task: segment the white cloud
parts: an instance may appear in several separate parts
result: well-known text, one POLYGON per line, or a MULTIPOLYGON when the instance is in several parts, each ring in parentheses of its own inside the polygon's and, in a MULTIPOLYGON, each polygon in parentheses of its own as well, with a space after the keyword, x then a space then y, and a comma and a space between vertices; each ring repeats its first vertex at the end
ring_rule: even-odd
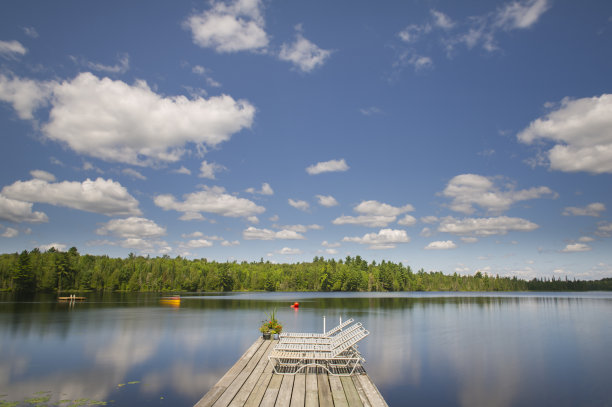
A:
POLYGON ((344 237, 342 241, 369 245, 369 249, 390 249, 395 248, 397 243, 408 243, 410 239, 404 230, 382 229, 377 233, 368 233, 361 237, 344 237))
POLYGON ((58 251, 64 251, 68 248, 66 244, 58 243, 49 243, 51 244, 39 245, 38 247, 41 251, 45 252, 51 249, 52 248, 56 249, 58 251))
POLYGON ((596 234, 599 236, 604 237, 609 237, 612 233, 612 222, 599 222, 596 234))
POLYGON ((158 206, 165 210, 175 210, 191 217, 201 218, 200 212, 206 212, 228 217, 247 217, 259 214, 265 212, 264 208, 245 198, 239 198, 226 193, 224 188, 216 186, 212 187, 204 186, 202 191, 200 191, 184 195, 184 202, 177 201, 173 195, 169 194, 159 195, 154 198, 154 203, 158 206))
POLYGON ((33 178, 49 182, 54 182, 56 179, 54 175, 46 171, 42 170, 34 170, 30 171, 30 173, 33 178))
POLYGON ((323 65, 327 59, 331 56, 332 51, 323 49, 302 36, 301 32, 297 32, 295 41, 291 44, 283 43, 279 55, 279 59, 293 63, 298 68, 303 72, 311 72, 316 68, 323 65))
POLYGON ((16 78, 9 78, 0 73, 0 100, 12 104, 20 119, 29 120, 34 118, 33 114, 35 110, 47 104, 52 93, 54 82, 38 82, 33 80, 16 78))
POLYGON ((122 170, 122 173, 131 177, 132 178, 141 180, 145 180, 148 178, 147 177, 143 175, 138 171, 131 168, 126 168, 122 170))
POLYGON ((322 228, 323 227, 317 224, 305 225, 298 224, 296 225, 273 225, 274 228, 294 231, 300 233, 304 233, 308 231, 309 230, 321 230, 322 228))
POLYGON ((181 237, 185 239, 190 239, 204 237, 203 233, 198 231, 187 234, 181 234, 181 237))
POLYGON ((398 33, 399 38, 406 43, 413 43, 420 39, 422 35, 431 32, 432 26, 429 24, 418 25, 414 24, 410 24, 403 30, 398 33))
POLYGON ((330 195, 326 196, 322 195, 315 195, 318 200, 320 205, 323 206, 327 207, 331 207, 339 205, 338 201, 332 196, 330 195))
POLYGON ((593 242, 595 239, 591 237, 587 236, 583 236, 578 239, 579 242, 586 243, 593 242))
POLYGON ((523 1, 513 1, 507 4, 498 10, 495 16, 495 25, 499 26, 506 30, 519 29, 524 29, 529 28, 535 24, 543 14, 545 12, 550 8, 550 4, 548 0, 525 0, 523 1))
POLYGON ((160 237, 166 234, 166 228, 157 225, 154 221, 140 217, 130 217, 123 219, 112 219, 95 231, 98 235, 106 235, 111 234, 117 237, 128 239, 136 239, 155 238, 160 237))
POLYGON ((301 200, 294 200, 290 198, 289 200, 288 198, 288 203, 293 207, 302 211, 306 211, 309 209, 309 205, 308 202, 301 200))
POLYGON ((193 239, 183 244, 183 247, 191 249, 198 248, 210 247, 214 245, 211 241, 204 239, 193 239))
POLYGON ((13 184, 3 188, 2 193, 6 197, 22 201, 43 203, 71 208, 90 212, 99 213, 109 216, 138 215, 142 212, 138 208, 139 203, 121 184, 110 179, 106 180, 98 177, 94 182, 88 178, 83 183, 66 181, 53 183, 38 179, 26 181, 18 181, 13 184))
POLYGON ((348 224, 359 225, 369 227, 386 227, 390 223, 395 221, 397 217, 395 216, 371 215, 361 215, 359 216, 341 216, 333 220, 332 223, 335 225, 341 225, 348 224))
POLYGON ((37 31, 34 27, 23 27, 24 32, 28 37, 33 38, 38 38, 39 36, 38 32, 37 31))
POLYGON ((382 203, 375 200, 369 200, 367 201, 363 201, 353 209, 357 212, 366 215, 393 216, 397 216, 403 213, 407 212, 414 211, 414 207, 410 204, 400 207, 395 207, 388 204, 382 203))
POLYGON ((261 0, 237 0, 228 4, 220 1, 212 1, 210 9, 198 14, 191 15, 184 23, 184 27, 190 30, 195 44, 205 48, 213 48, 220 53, 225 53, 243 51, 255 51, 265 49, 269 41, 265 28, 265 23, 262 13, 263 6, 261 0))
POLYGON ((230 241, 225 240, 220 244, 225 247, 230 247, 240 245, 240 242, 238 240, 230 241))
POLYGON ((178 169, 171 171, 178 174, 191 175, 191 171, 184 166, 182 166, 178 169))
POLYGON ((275 253, 283 255, 295 255, 302 254, 302 252, 300 249, 294 248, 285 247, 280 250, 276 251, 275 253))
POLYGON ((7 58, 13 59, 18 56, 22 56, 27 53, 27 49, 19 42, 15 40, 11 41, 4 41, 0 40, 0 56, 7 58))
POLYGON ((566 246, 561 252, 565 253, 580 252, 591 251, 592 249, 591 247, 586 244, 582 243, 575 243, 573 244, 567 244, 566 246))
POLYGON ((243 238, 246 240, 298 240, 305 239, 304 236, 297 232, 290 230, 286 230, 274 231, 267 229, 259 229, 251 226, 243 231, 243 238))
POLYGON ((369 106, 371 107, 363 108, 359 109, 360 113, 366 116, 370 116, 380 114, 384 113, 383 112, 381 109, 375 106, 369 106))
POLYGON ((336 248, 341 246, 342 245, 338 242, 334 243, 330 243, 326 241, 323 241, 321 244, 322 246, 330 248, 336 248))
POLYGON ((474 237, 461 237, 461 241, 464 243, 469 243, 469 244, 478 242, 478 238, 474 237))
POLYGON ((104 65, 104 64, 87 61, 83 63, 89 69, 110 74, 123 74, 129 70, 129 56, 126 52, 118 56, 118 63, 114 65, 104 65))
POLYGON ((46 214, 42 212, 32 212, 32 208, 33 204, 28 202, 24 202, 20 200, 16 200, 8 198, 0 193, 0 219, 17 223, 24 222, 37 223, 48 222, 48 218, 46 214))
POLYGON ((541 140, 551 141, 555 144, 547 153, 548 162, 550 169, 568 172, 576 172, 583 171, 596 174, 607 173, 612 173, 612 94, 604 94, 598 97, 575 99, 566 98, 562 100, 560 106, 546 115, 531 122, 529 126, 517 135, 519 141, 528 144, 541 140))
POLYGON ((428 224, 437 223, 439 219, 435 216, 431 216, 432 215, 423 217, 420 218, 421 222, 428 224))
MULTIPOLYGON (((236 101, 227 94, 206 99, 199 97, 189 99, 183 96, 163 97, 152 91, 144 81, 138 81, 133 85, 107 78, 100 79, 87 71, 68 81, 53 85, 53 97, 49 120, 42 128, 47 138, 64 143, 77 153, 96 157, 104 160, 121 162, 136 165, 151 165, 158 162, 177 162, 184 154, 186 144, 193 143, 197 146, 215 146, 231 137, 234 133, 251 126, 255 111, 254 107, 246 101, 236 101)), ((38 99, 29 97, 30 105, 21 108, 15 107, 21 115, 30 112, 42 98, 40 90, 38 99)), ((3 94, 2 81, 0 76, 0 100, 3 94)))
POLYGON ((246 192, 254 194, 267 195, 272 195, 275 193, 274 192, 269 183, 268 183, 263 182, 260 190, 256 190, 256 189, 252 187, 247 189, 246 192))
POLYGON ((425 227, 421 230, 420 234, 421 236, 426 237, 430 237, 434 234, 431 228, 427 227, 425 227))
POLYGON ((428 244, 424 249, 427 250, 443 250, 454 249, 457 247, 455 243, 453 241, 449 240, 447 241, 435 241, 428 244))
POLYGON ((338 254, 338 250, 331 248, 327 248, 329 249, 325 249, 325 253, 330 255, 334 255, 338 254))
POLYGON ((434 19, 434 25, 437 27, 445 29, 450 29, 454 27, 455 25, 451 18, 442 12, 438 11, 434 9, 431 9, 430 12, 434 19))
POLYGON ((223 166, 215 163, 209 163, 206 161, 202 161, 200 168, 200 172, 198 176, 199 178, 215 179, 215 173, 219 171, 227 169, 223 166))
POLYGON ((11 227, 7 227, 4 231, 0 236, 7 238, 12 238, 18 236, 19 233, 18 230, 11 227))
POLYGON ((257 216, 249 216, 248 218, 247 216, 247 221, 254 224, 258 224, 259 222, 259 220, 257 216))
MULTIPOLYGON (((355 211, 362 214, 358 216, 342 216, 333 220, 332 223, 336 225, 351 224, 360 225, 370 227, 385 227, 390 223, 395 221, 400 214, 414 210, 413 206, 409 204, 401 207, 395 207, 391 205, 374 200, 370 200, 364 201, 354 207, 355 211)), ((410 223, 412 217, 406 217, 399 222, 405 222, 410 223)))
POLYGON ((438 227, 438 231, 457 235, 469 235, 481 236, 504 235, 511 231, 532 231, 538 228, 538 225, 525 219, 512 217, 500 216, 501 217, 481 218, 471 218, 457 219, 453 217, 446 217, 442 219, 438 227))
POLYGON ((327 172, 338 172, 347 171, 349 168, 344 158, 339 160, 332 160, 324 162, 319 162, 306 168, 306 172, 311 175, 315 175, 327 172))
POLYGON ((563 211, 563 215, 568 216, 586 216, 599 217, 606 209, 605 204, 597 202, 589 204, 585 207, 566 207, 563 211))
POLYGON ((416 224, 416 218, 410 215, 405 215, 403 218, 398 221, 398 224, 404 226, 412 226, 416 224))
POLYGON ((502 212, 510 208, 513 204, 524 200, 537 199, 548 195, 556 198, 557 195, 549 188, 544 186, 531 188, 526 190, 515 190, 512 185, 506 185, 505 191, 495 185, 491 178, 473 174, 461 174, 451 179, 442 193, 442 195, 452 199, 450 206, 451 210, 467 214, 472 214, 475 210, 473 205, 477 205, 489 212, 498 213, 502 212))

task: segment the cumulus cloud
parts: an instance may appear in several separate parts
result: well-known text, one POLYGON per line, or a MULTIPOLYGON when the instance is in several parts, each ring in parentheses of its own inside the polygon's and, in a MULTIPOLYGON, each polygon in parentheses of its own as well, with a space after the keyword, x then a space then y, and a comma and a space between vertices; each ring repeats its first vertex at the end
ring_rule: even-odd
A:
POLYGON ((184 200, 180 203, 172 194, 165 194, 159 195, 154 198, 154 203, 158 206, 165 210, 174 210, 182 213, 192 219, 196 218, 201 219, 200 212, 206 212, 228 217, 247 217, 259 214, 264 212, 265 208, 257 205, 248 199, 236 197, 227 193, 223 187, 212 187, 204 186, 202 191, 183 195, 184 200))
POLYGON ((382 229, 377 233, 370 233, 366 234, 361 237, 344 237, 341 241, 347 242, 351 242, 368 245, 370 249, 394 249, 398 243, 408 243, 410 239, 404 230, 382 229))
POLYGON ((198 176, 198 177, 210 179, 215 179, 215 173, 226 169, 224 166, 214 163, 209 163, 206 161, 202 161, 200 168, 200 172, 198 176))
POLYGON ((592 249, 591 247, 586 244, 582 243, 576 243, 572 244, 567 244, 566 247, 560 252, 567 253, 578 252, 582 252, 591 251, 592 249))
POLYGON ((191 171, 184 166, 181 166, 181 167, 172 171, 174 173, 187 175, 191 175, 191 171))
POLYGON ((18 223, 22 222, 37 223, 48 222, 48 218, 46 214, 42 212, 33 212, 32 209, 33 203, 8 198, 0 193, 0 219, 18 223))
POLYGON ((333 220, 332 223, 335 225, 341 225, 350 224, 363 226, 370 227, 385 227, 390 223, 395 221, 397 217, 395 216, 373 215, 360 215, 358 216, 341 216, 333 220))
POLYGON ((548 196, 556 198, 557 194, 553 192, 550 188, 544 186, 536 187, 524 190, 515 190, 513 185, 506 185, 505 190, 495 185, 492 178, 482 176, 474 174, 461 174, 451 179, 441 195, 452 199, 450 206, 451 210, 467 214, 472 214, 475 210, 473 205, 477 205, 488 212, 499 213, 509 209, 514 203, 526 200, 536 199, 548 196))
POLYGON ((225 247, 230 247, 240 245, 240 243, 238 240, 230 241, 225 240, 220 244, 225 247))
POLYGON ((114 161, 137 165, 151 165, 158 162, 165 163, 178 161, 184 153, 186 144, 191 143, 201 147, 205 145, 214 146, 229 139, 234 133, 251 126, 255 111, 254 107, 246 101, 237 101, 225 94, 207 99, 199 97, 189 99, 183 96, 163 97, 152 91, 144 81, 138 81, 133 85, 107 78, 99 79, 95 75, 85 72, 73 79, 54 86, 52 104, 48 122, 42 128, 46 138, 65 144, 77 153, 96 157, 108 161, 114 161))
POLYGON ((494 235, 504 235, 511 231, 521 231, 526 232, 535 230, 539 227, 537 224, 521 218, 502 216, 499 217, 481 218, 471 218, 457 219, 453 217, 446 217, 442 219, 437 230, 441 232, 459 235, 489 236, 494 235))
POLYGON ((273 225, 274 228, 294 231, 300 233, 304 233, 308 231, 309 230, 321 230, 322 228, 323 227, 317 224, 305 225, 297 224, 295 225, 273 225))
POLYGON ((269 183, 267 183, 263 182, 260 190, 256 190, 256 189, 252 187, 247 189, 246 192, 254 194, 267 195, 273 195, 274 193, 273 189, 272 188, 269 183))
POLYGON ((204 239, 194 239, 188 241, 181 246, 183 248, 191 249, 198 248, 210 247, 214 245, 211 241, 204 239))
POLYGON ((220 53, 228 53, 242 51, 255 51, 265 49, 269 42, 268 36, 265 30, 265 21, 262 14, 263 6, 261 0, 237 0, 230 3, 226 3, 219 1, 211 1, 211 8, 201 13, 189 16, 184 23, 184 27, 191 31, 193 42, 200 47, 211 48, 220 53))
POLYGON ((19 233, 18 230, 11 227, 7 227, 4 231, 0 236, 7 238, 12 238, 18 236, 19 233))
POLYGON ((157 225, 154 221, 140 217, 130 217, 123 219, 112 219, 96 230, 96 233, 100 235, 114 235, 114 236, 126 239, 136 239, 155 238, 160 237, 166 234, 166 228, 157 225))
POLYGON ((148 178, 138 171, 134 169, 130 168, 127 168, 122 170, 122 173, 132 178, 141 180, 145 180, 148 178))
POLYGON ((403 218, 398 221, 398 224, 404 226, 412 226, 416 224, 416 218, 410 215, 405 215, 403 218))
POLYGON ((298 240, 305 239, 305 237, 299 233, 295 231, 289 230, 285 230, 275 231, 267 229, 259 229, 251 226, 243 231, 243 238, 246 240, 298 240))
POLYGON ((320 205, 323 206, 327 207, 331 207, 339 205, 338 201, 332 196, 330 195, 326 196, 322 195, 316 195, 316 199, 317 198, 320 205))
POLYGON ((138 208, 139 203, 121 184, 110 179, 99 178, 92 180, 88 179, 82 182, 72 181, 66 181, 54 183, 39 179, 35 179, 27 181, 18 181, 2 189, 2 194, 7 197, 16 200, 27 202, 43 203, 103 214, 109 216, 138 215, 142 212, 138 208))
POLYGON ((302 252, 300 249, 294 248, 285 247, 280 250, 276 251, 275 253, 283 255, 295 255, 302 254, 302 252))
POLYGON ((612 233, 612 222, 600 222, 597 229, 596 233, 598 236, 605 237, 609 237, 612 233))
POLYGON ((575 99, 566 98, 561 101, 560 106, 546 115, 531 122, 528 127, 517 135, 518 140, 527 144, 531 144, 537 141, 550 141, 555 145, 546 153, 549 167, 554 170, 569 172, 589 172, 595 174, 612 173, 612 94, 604 94, 598 97, 575 99))
POLYGON ((303 72, 311 72, 316 68, 322 66, 331 55, 332 51, 323 49, 318 46, 307 39, 299 32, 297 32, 295 41, 291 44, 283 43, 280 50, 279 57, 281 60, 290 62, 294 64, 294 66, 303 72))
POLYGON ((563 215, 568 216, 586 216, 599 217, 606 209, 605 204, 596 202, 590 204, 585 207, 566 207, 563 211, 563 215))
MULTIPOLYGON (((391 205, 374 200, 363 201, 354 207, 354 211, 362 214, 357 216, 343 216, 336 218, 331 222, 336 225, 352 224, 370 227, 385 227, 390 223, 396 221, 398 215, 414 210, 413 206, 409 204, 399 207, 395 207, 391 205)), ((410 223, 413 217, 406 217, 399 222, 406 225, 410 223)))
POLYGON ((92 70, 109 74, 123 74, 129 70, 129 56, 126 52, 118 55, 118 62, 114 65, 107 65, 99 63, 88 61, 81 61, 81 64, 92 70))
POLYGON ((288 198, 288 203, 293 207, 302 211, 306 211, 308 210, 310 206, 309 206, 308 202, 301 200, 294 200, 290 198, 289 200, 288 198))
POLYGON ((24 79, 12 77, 10 78, 0 73, 0 101, 6 102, 11 104, 15 110, 19 118, 25 120, 30 120, 34 118, 33 114, 35 110, 47 104, 51 96, 53 87, 57 83, 51 82, 40 82, 28 79, 24 79))
POLYGON ((334 243, 330 243, 326 241, 323 241, 321 244, 322 246, 330 248, 336 248, 341 246, 342 245, 338 242, 334 243))
POLYGON ((56 179, 54 175, 46 171, 42 170, 34 170, 30 171, 30 173, 33 178, 49 182, 54 182, 56 179))
POLYGON ((424 249, 427 250, 443 250, 454 249, 457 247, 455 243, 450 240, 446 240, 448 241, 435 241, 428 244, 424 249))
POLYGON ((349 168, 344 158, 339 160, 332 160, 324 162, 319 162, 306 168, 306 172, 311 175, 315 175, 327 172, 340 172, 347 171, 349 168))
POLYGON ((27 49, 19 42, 15 40, 11 41, 4 41, 0 40, 0 55, 4 58, 11 59, 15 59, 16 57, 25 55, 27 53, 27 49))

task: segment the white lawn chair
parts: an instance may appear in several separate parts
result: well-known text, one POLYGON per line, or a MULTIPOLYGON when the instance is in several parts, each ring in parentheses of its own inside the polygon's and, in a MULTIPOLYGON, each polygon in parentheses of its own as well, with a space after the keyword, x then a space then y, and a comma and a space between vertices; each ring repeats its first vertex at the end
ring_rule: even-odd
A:
POLYGON ((286 338, 327 338, 332 336, 336 334, 344 328, 355 321, 351 318, 328 331, 324 333, 299 333, 283 332, 279 334, 279 339, 286 338))
POLYGON ((362 339, 370 333, 360 325, 346 334, 341 334, 336 340, 326 344, 285 344, 292 349, 273 349, 268 357, 273 366, 274 372, 278 374, 295 374, 309 367, 322 368, 332 375, 343 376, 348 376, 354 374, 365 361, 356 348, 356 344, 362 339))
POLYGON ((275 349, 282 350, 305 349, 303 350, 315 350, 317 346, 328 346, 341 343, 343 339, 348 337, 357 331, 365 331, 365 329, 361 323, 357 323, 342 331, 332 336, 324 338, 294 337, 281 337, 278 344, 275 347, 275 349))

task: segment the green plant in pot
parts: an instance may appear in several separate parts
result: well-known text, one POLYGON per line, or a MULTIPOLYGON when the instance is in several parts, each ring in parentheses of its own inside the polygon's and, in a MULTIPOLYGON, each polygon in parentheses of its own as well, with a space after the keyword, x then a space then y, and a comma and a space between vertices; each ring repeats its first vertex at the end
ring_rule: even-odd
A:
POLYGON ((263 321, 259 329, 262 333, 264 339, 270 339, 276 334, 280 334, 282 331, 282 326, 276 318, 276 308, 270 314, 266 314, 268 318, 263 321))

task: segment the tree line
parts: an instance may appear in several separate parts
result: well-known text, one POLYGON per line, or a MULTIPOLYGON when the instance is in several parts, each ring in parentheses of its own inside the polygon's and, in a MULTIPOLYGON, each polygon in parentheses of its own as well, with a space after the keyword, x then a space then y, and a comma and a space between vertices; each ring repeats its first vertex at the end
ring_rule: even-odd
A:
POLYGON ((0 290, 18 293, 77 291, 117 291, 150 292, 185 291, 191 292, 210 291, 529 291, 558 291, 612 290, 612 278, 590 281, 547 278, 528 281, 516 278, 493 276, 480 272, 472 276, 454 274, 448 275, 438 271, 425 272, 422 268, 415 272, 410 267, 401 263, 367 261, 358 256, 338 260, 315 257, 312 261, 290 264, 277 264, 261 260, 257 262, 220 262, 201 259, 137 256, 132 253, 126 258, 114 258, 104 255, 82 255, 73 247, 66 251, 60 251, 52 248, 42 253, 39 249, 0 255, 0 290))

